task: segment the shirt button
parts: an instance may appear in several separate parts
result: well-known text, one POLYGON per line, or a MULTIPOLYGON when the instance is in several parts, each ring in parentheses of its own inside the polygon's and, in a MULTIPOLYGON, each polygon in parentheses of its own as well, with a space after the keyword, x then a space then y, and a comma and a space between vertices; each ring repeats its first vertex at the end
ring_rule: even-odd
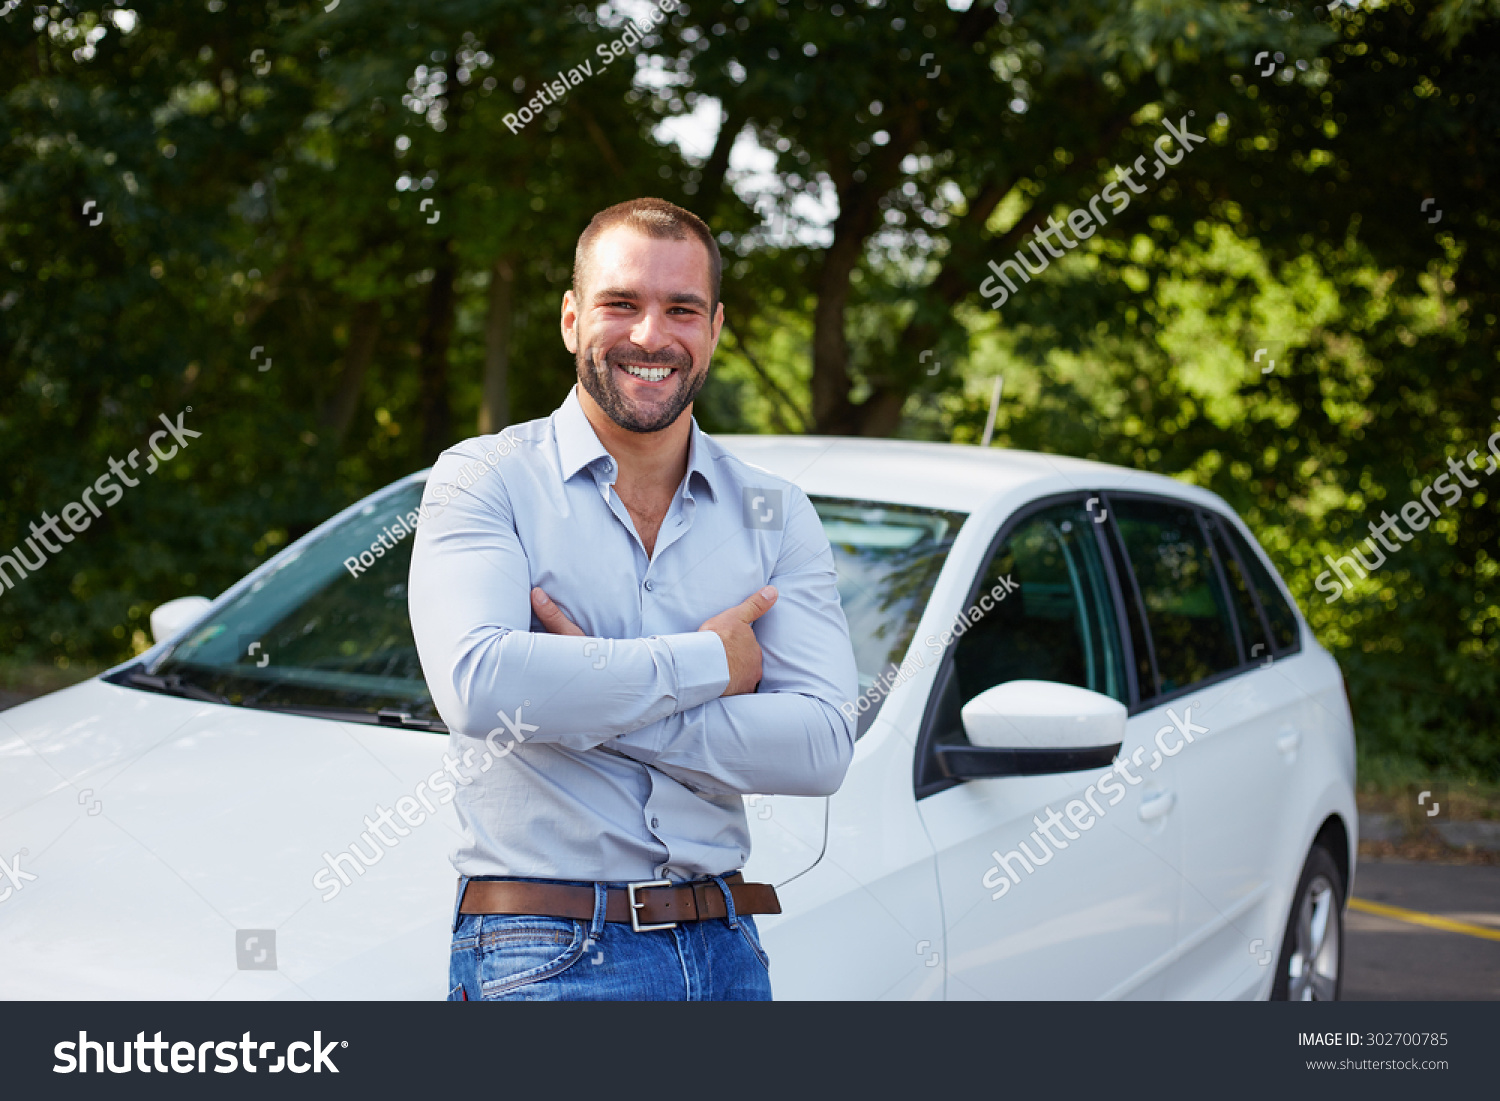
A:
POLYGON ((644 588, 648 591, 652 591, 654 587, 653 581, 648 579, 644 583, 644 588))
POLYGON ((654 816, 651 820, 651 826, 653 829, 659 827, 659 818, 654 816))

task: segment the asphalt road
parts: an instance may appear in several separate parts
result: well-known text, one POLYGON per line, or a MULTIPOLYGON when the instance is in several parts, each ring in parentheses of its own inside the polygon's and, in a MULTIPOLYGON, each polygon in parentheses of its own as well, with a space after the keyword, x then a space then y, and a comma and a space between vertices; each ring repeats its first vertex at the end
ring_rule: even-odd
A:
MULTIPOLYGON (((1500 940, 1429 927, 1351 908, 1346 915, 1346 939, 1342 997, 1346 1000, 1500 1000, 1500 940)), ((1495 931, 1500 937, 1500 866, 1361 859, 1354 875, 1354 898, 1423 913, 1495 931)))

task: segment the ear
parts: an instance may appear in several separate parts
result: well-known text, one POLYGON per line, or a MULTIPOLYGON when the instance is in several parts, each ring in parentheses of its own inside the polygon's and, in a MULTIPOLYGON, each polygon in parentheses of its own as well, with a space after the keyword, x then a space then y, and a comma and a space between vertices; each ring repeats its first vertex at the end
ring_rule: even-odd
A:
POLYGON ((562 302, 560 321, 560 327, 565 346, 569 352, 576 354, 579 346, 577 326, 579 317, 579 307, 571 289, 565 292, 562 302))
POLYGON ((725 317, 723 304, 721 300, 717 305, 712 324, 712 342, 709 359, 711 360, 716 352, 720 338, 725 317))

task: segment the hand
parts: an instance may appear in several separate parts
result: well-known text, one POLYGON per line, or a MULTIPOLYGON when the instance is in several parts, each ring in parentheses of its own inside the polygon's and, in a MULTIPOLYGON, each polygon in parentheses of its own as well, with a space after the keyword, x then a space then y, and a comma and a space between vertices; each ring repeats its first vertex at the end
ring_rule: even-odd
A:
MULTIPOLYGON (((751 625, 775 604, 777 592, 773 586, 766 586, 741 603, 705 621, 698 630, 718 633, 724 646, 731 679, 721 695, 749 694, 756 690, 762 675, 762 653, 751 625)), ((531 589, 531 604, 538 618, 550 634, 584 636, 583 632, 539 586, 531 589)))
POLYGON ((721 694, 725 696, 754 693, 762 677, 762 652, 751 625, 774 605, 778 591, 772 586, 766 586, 749 597, 743 602, 705 621, 698 630, 717 633, 724 644, 730 675, 729 684, 721 694))
POLYGON ((558 605, 539 587, 534 587, 530 592, 532 606, 538 618, 550 634, 581 636, 585 633, 566 616, 558 605))

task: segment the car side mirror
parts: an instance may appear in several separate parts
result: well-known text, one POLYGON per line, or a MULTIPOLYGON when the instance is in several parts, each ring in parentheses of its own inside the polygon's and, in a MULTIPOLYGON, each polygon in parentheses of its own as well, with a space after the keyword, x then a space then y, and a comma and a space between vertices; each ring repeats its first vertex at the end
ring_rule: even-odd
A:
POLYGON ((1128 711, 1122 703, 1096 692, 1075 686, 1043 681, 1018 680, 991 687, 965 704, 960 715, 970 746, 940 745, 935 750, 943 774, 956 779, 1059 773, 1110 766, 1123 742, 1128 711))
POLYGON ((204 596, 194 595, 175 599, 162 604, 152 611, 150 621, 153 640, 158 643, 163 642, 200 617, 213 602, 204 596))

